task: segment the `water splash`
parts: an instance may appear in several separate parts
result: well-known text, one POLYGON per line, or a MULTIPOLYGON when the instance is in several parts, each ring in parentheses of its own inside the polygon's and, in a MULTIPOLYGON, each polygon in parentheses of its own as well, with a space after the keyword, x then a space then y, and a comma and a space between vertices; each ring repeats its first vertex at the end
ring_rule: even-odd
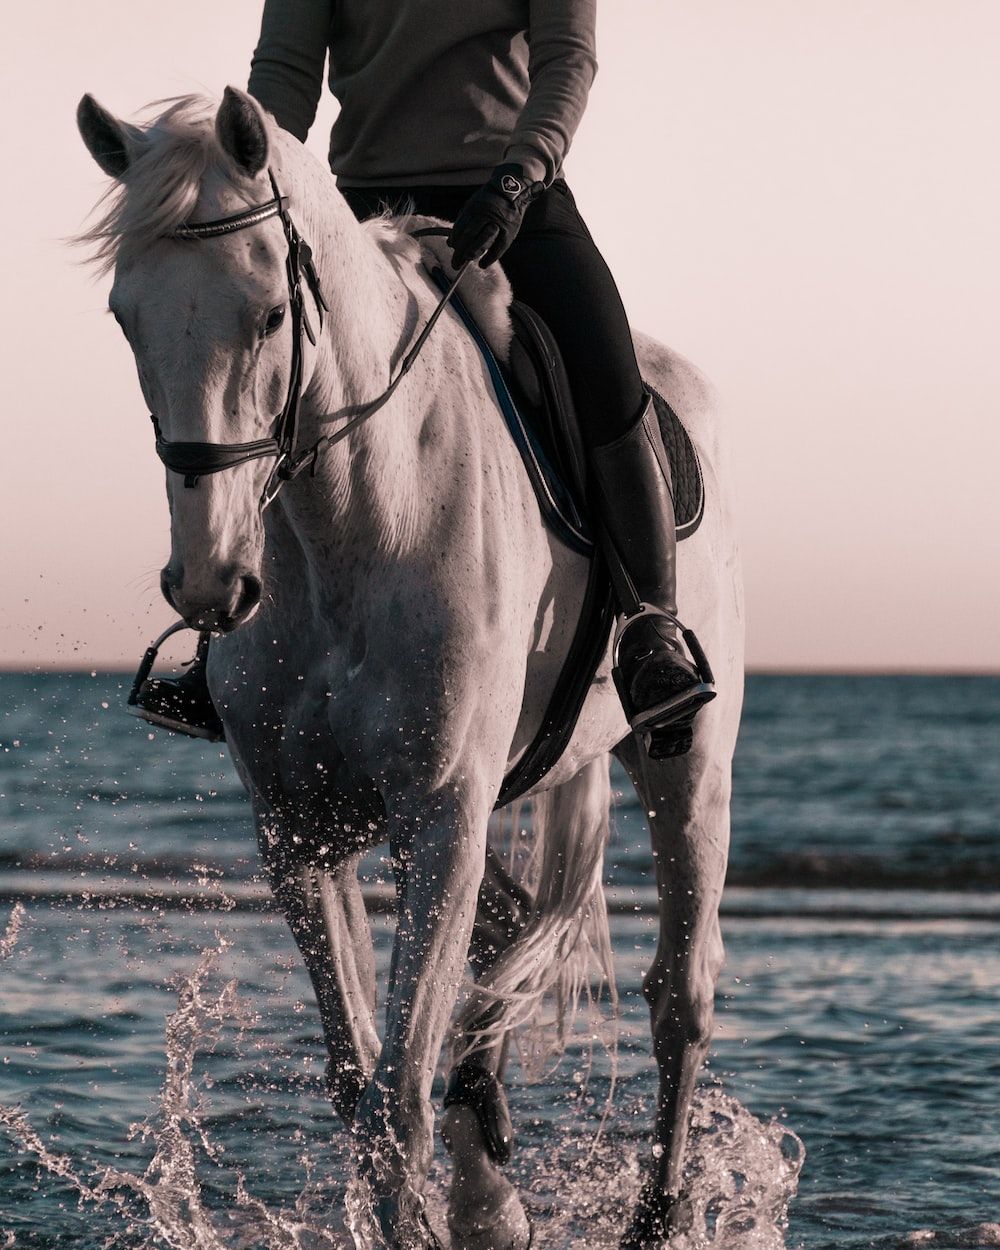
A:
MULTIPOLYGON (((306 1177, 295 1201, 281 1209, 254 1194, 238 1167, 223 1162, 224 1148, 209 1132, 207 1083, 200 1060, 224 1041, 241 1038, 257 1018, 232 981, 219 979, 219 963, 229 944, 220 938, 217 946, 204 950, 194 971, 174 981, 178 1004, 166 1020, 164 1080, 153 1113, 129 1128, 129 1139, 149 1143, 153 1154, 143 1171, 91 1167, 51 1148, 19 1108, 0 1106, 0 1125, 44 1173, 70 1187, 83 1205, 110 1218, 113 1232, 100 1243, 107 1250, 356 1250, 374 1245, 370 1197, 345 1156, 334 1182, 314 1187, 309 1156, 298 1156, 306 1177)), ((804 1154, 801 1141, 780 1122, 758 1120, 721 1088, 709 1085, 697 1093, 689 1152, 687 1191, 691 1226, 672 1240, 670 1250, 784 1250, 788 1203, 795 1195, 804 1154)), ((561 1116, 558 1126, 546 1115, 546 1131, 533 1139, 529 1132, 515 1158, 512 1176, 534 1221, 536 1247, 563 1250, 617 1246, 641 1185, 638 1138, 644 1139, 653 1115, 649 1106, 616 1107, 616 1126, 597 1139, 585 1114, 561 1116)), ((438 1156, 433 1165, 427 1191, 429 1217, 437 1233, 444 1234, 448 1165, 438 1156)))
MULTIPOLYGON (((700 1087, 695 1099, 687 1158, 685 1228, 671 1237, 670 1250, 784 1250, 789 1204, 795 1195, 806 1150, 797 1135, 776 1120, 762 1122, 719 1086, 700 1087)), ((643 1172, 636 1149, 622 1141, 620 1133, 608 1132, 595 1150, 572 1127, 554 1150, 551 1143, 530 1147, 517 1165, 522 1191, 536 1230, 535 1245, 541 1250, 580 1250, 597 1247, 616 1247, 631 1217, 642 1184, 643 1172)), ((631 1109, 632 1115, 648 1123, 653 1111, 642 1101, 631 1109)), ((630 1112, 619 1107, 617 1119, 627 1118, 630 1112)))
MULTIPOLYGON (((178 1008, 167 1018, 165 1035, 167 1068, 156 1113, 130 1128, 129 1137, 153 1141, 155 1154, 141 1177, 110 1169, 101 1181, 100 1192, 127 1191, 140 1198, 148 1211, 148 1221, 161 1240, 171 1247, 225 1250, 225 1244, 203 1204, 198 1173, 199 1151, 212 1161, 219 1162, 219 1154, 202 1126, 205 1103, 193 1077, 197 1051, 215 1049, 226 1026, 246 1027, 252 1021, 248 1008, 238 998, 235 981, 229 981, 213 996, 205 985, 227 943, 221 940, 218 948, 205 950, 194 973, 178 982, 178 1008)), ((263 1243, 268 1246, 295 1242, 275 1243, 270 1238, 263 1243)), ((240 1202, 238 1184, 237 1206, 248 1205, 240 1202)))
POLYGON ((707 1086, 700 1090, 693 1109, 687 1189, 692 1219, 690 1230, 672 1240, 672 1250, 697 1250, 708 1245, 723 1250, 780 1250, 785 1244, 789 1204, 796 1194, 806 1147, 795 1133, 777 1120, 760 1121, 719 1086, 707 1086))
MULTIPOLYGON (((97 1202, 101 1201, 101 1195, 81 1177, 69 1156, 51 1152, 20 1109, 0 1104, 0 1123, 25 1151, 34 1156, 38 1164, 49 1174, 67 1181, 82 1198, 97 1202)), ((8 1232, 7 1237, 14 1236, 8 1232)))
MULTIPOLYGON (((229 943, 220 938, 218 947, 205 949, 193 974, 177 979, 178 1007, 167 1017, 165 1036, 166 1073, 155 1112, 129 1129, 129 1138, 151 1141, 155 1154, 141 1175, 109 1167, 90 1179, 85 1174, 85 1167, 50 1149, 19 1108, 0 1105, 0 1125, 45 1172, 67 1183, 84 1202, 115 1213, 120 1228, 104 1246, 139 1244, 141 1250, 291 1250, 317 1250, 350 1244, 308 1221, 305 1210, 308 1183, 291 1212, 273 1212, 249 1191, 244 1176, 236 1168, 234 1186, 225 1212, 205 1208, 199 1169, 205 1160, 218 1165, 223 1151, 210 1138, 203 1124, 208 1105, 195 1075, 196 1058, 216 1048, 226 1030, 236 1029, 237 1037, 257 1019, 247 1004, 240 999, 234 979, 226 982, 214 993, 207 987, 229 943)), ((309 1181, 309 1159, 303 1161, 309 1181)))
POLYGON ((17 944, 26 915, 25 909, 22 903, 18 901, 14 905, 9 917, 6 928, 3 935, 0 939, 0 961, 7 959, 11 956, 17 944))

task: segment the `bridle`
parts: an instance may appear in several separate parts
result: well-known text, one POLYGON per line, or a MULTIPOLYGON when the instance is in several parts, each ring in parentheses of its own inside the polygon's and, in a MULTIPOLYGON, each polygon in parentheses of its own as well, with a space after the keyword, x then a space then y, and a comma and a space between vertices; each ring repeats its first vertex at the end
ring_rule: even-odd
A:
MULTIPOLYGON (((298 232, 286 208, 273 173, 267 171, 274 197, 265 203, 222 218, 179 226, 166 237, 184 241, 195 241, 230 235, 278 216, 287 244, 285 265, 291 320, 292 342, 288 387, 283 407, 275 419, 272 437, 241 443, 188 442, 164 439, 156 415, 150 414, 156 437, 156 452, 166 468, 183 476, 185 487, 194 488, 201 477, 227 470, 247 462, 272 456, 276 459, 260 497, 261 512, 274 500, 284 483, 297 477, 307 467, 315 468, 319 453, 343 439, 387 402, 416 359, 441 313, 452 298, 470 261, 465 264, 455 275, 385 391, 356 410, 347 409, 321 417, 320 426, 330 425, 349 415, 349 419, 334 432, 322 434, 306 448, 297 448, 302 385, 303 335, 315 346, 318 340, 305 307, 303 281, 316 307, 320 331, 327 308, 310 246, 298 232)), ((414 231, 414 237, 448 233, 447 229, 432 227, 414 231)))

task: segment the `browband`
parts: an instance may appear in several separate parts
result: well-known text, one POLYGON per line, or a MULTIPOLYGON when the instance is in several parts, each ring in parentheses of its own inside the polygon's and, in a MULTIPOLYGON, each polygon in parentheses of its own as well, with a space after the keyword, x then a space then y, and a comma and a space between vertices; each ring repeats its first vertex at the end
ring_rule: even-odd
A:
POLYGON ((228 234, 260 223, 281 213, 285 197, 279 195, 267 203, 221 218, 201 224, 196 223, 179 226, 171 232, 169 237, 180 239, 203 239, 228 234))

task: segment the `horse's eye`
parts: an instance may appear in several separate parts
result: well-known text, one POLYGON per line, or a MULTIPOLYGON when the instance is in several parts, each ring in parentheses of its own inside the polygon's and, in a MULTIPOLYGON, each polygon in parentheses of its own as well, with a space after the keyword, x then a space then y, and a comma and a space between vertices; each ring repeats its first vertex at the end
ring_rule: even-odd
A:
POLYGON ((271 309, 267 315, 264 325, 264 334, 269 337, 275 333, 282 325, 285 315, 285 308, 282 304, 271 309))

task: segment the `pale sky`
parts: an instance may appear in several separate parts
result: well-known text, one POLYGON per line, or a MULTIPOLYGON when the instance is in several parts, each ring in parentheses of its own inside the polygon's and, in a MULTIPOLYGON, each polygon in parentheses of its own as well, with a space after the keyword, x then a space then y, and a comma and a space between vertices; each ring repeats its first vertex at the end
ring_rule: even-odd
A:
MULTIPOLYGON (((600 0, 598 77, 566 170, 582 211, 616 275, 633 323, 694 359, 723 392, 747 586, 750 666, 797 669, 1000 669, 1000 169, 998 165, 1000 2, 990 0, 600 0)), ((2 666, 130 666, 171 617, 156 584, 169 545, 163 477, 128 350, 105 309, 108 280, 95 281, 60 240, 78 229, 105 184, 76 135, 73 110, 86 90, 122 116, 156 98, 245 84, 261 10, 257 0, 88 0, 87 4, 18 5, 4 18, 2 148, 7 166, 2 209, 4 390, 0 533, 2 666)), ((308 142, 322 157, 334 109, 327 99, 308 142)))

